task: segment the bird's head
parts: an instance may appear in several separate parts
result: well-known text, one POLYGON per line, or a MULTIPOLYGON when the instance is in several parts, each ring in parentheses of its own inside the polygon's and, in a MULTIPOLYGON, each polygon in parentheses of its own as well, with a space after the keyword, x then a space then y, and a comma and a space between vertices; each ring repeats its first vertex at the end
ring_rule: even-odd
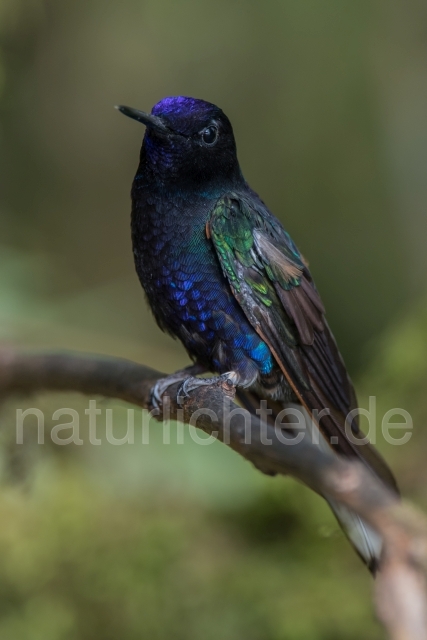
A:
POLYGON ((157 180, 167 183, 203 187, 209 184, 217 184, 224 181, 232 183, 242 179, 237 159, 236 146, 230 121, 220 108, 205 101, 188 97, 179 96, 165 98, 154 106, 150 114, 125 106, 116 107, 124 114, 145 125, 146 129, 141 152, 141 169, 157 180))

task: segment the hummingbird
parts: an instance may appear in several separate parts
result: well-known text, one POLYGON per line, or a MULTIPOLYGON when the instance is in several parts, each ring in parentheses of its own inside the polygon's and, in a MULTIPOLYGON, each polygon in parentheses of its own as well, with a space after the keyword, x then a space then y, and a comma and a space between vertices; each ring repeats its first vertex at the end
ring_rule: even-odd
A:
MULTIPOLYGON (((146 126, 139 163, 132 187, 131 230, 135 268, 159 328, 182 341, 194 365, 159 381, 153 390, 153 402, 158 404, 169 385, 181 380, 183 395, 198 386, 216 383, 217 378, 198 378, 199 373, 212 372, 236 389, 237 397, 248 410, 254 412, 260 400, 266 400, 276 415, 283 407, 298 406, 303 411, 309 428, 317 432, 322 446, 351 459, 360 460, 396 493, 397 489, 393 475, 377 451, 365 441, 353 411, 358 406, 355 391, 325 317, 325 310, 306 261, 286 230, 244 178, 238 160, 232 124, 220 108, 204 100, 183 96, 162 98, 149 113, 125 106, 116 107, 125 115, 146 126)), ((356 514, 324 496, 356 550, 374 573, 379 564, 382 542, 376 533, 356 514)))

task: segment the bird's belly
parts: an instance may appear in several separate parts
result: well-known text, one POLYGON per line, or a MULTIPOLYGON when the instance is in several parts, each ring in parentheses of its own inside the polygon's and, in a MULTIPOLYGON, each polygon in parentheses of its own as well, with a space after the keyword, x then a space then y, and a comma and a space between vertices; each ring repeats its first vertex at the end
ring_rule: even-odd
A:
POLYGON ((216 257, 208 241, 203 238, 200 242, 181 247, 179 251, 172 247, 162 246, 157 256, 144 254, 147 263, 138 270, 143 285, 160 326, 180 338, 190 355, 195 359, 203 363, 213 372, 223 373, 231 370, 239 372, 243 384, 249 384, 261 376, 270 374, 274 366, 269 348, 260 338, 248 321, 243 311, 232 293, 228 282, 223 275, 216 257))

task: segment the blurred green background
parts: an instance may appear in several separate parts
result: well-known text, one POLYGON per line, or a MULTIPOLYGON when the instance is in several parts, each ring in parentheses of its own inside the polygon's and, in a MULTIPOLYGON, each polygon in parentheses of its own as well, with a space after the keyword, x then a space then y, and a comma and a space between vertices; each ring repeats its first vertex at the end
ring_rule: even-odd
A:
MULTIPOLYGON (((327 308, 328 317, 356 383, 363 407, 371 394, 378 397, 378 416, 393 407, 404 407, 414 418, 414 433, 408 445, 397 447, 378 442, 397 474, 404 494, 426 508, 426 467, 427 299, 425 295, 427 205, 427 5, 419 0, 245 0, 61 0, 0 0, 0 342, 26 347, 63 348, 106 353, 135 359, 168 372, 188 363, 182 347, 159 332, 148 311, 133 269, 129 230, 130 187, 144 130, 112 109, 119 102, 147 110, 164 95, 193 95, 219 104, 233 121, 244 175, 284 223, 309 261, 327 308)), ((11 640, 215 639, 236 640, 377 639, 385 636, 371 614, 371 580, 321 500, 291 480, 265 478, 221 444, 199 447, 186 435, 184 444, 177 444, 176 427, 171 428, 171 444, 163 444, 161 426, 152 424, 149 445, 142 445, 138 422, 135 445, 74 446, 35 445, 35 427, 29 418, 24 447, 14 445, 15 408, 39 407, 46 413, 48 431, 54 409, 69 406, 79 411, 85 441, 87 399, 75 395, 12 398, 2 409, 0 439, 0 638, 11 640)), ((124 435, 127 407, 103 401, 100 424, 105 424, 105 408, 113 408, 115 436, 124 435)))

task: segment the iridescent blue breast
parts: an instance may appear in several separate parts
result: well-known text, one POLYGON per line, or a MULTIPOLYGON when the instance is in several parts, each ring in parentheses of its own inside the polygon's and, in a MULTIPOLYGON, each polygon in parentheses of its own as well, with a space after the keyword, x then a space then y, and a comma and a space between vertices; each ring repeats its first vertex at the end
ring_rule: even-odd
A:
POLYGON ((142 198, 139 194, 138 205, 133 211, 132 227, 135 261, 137 271, 159 325, 164 329, 181 339, 190 355, 207 366, 214 372, 223 373, 231 370, 239 372, 243 381, 248 381, 271 372, 274 365, 270 351, 249 323, 223 275, 213 248, 205 233, 205 225, 213 203, 205 198, 192 207, 192 217, 185 215, 186 202, 176 202, 167 206, 153 197, 142 198))

